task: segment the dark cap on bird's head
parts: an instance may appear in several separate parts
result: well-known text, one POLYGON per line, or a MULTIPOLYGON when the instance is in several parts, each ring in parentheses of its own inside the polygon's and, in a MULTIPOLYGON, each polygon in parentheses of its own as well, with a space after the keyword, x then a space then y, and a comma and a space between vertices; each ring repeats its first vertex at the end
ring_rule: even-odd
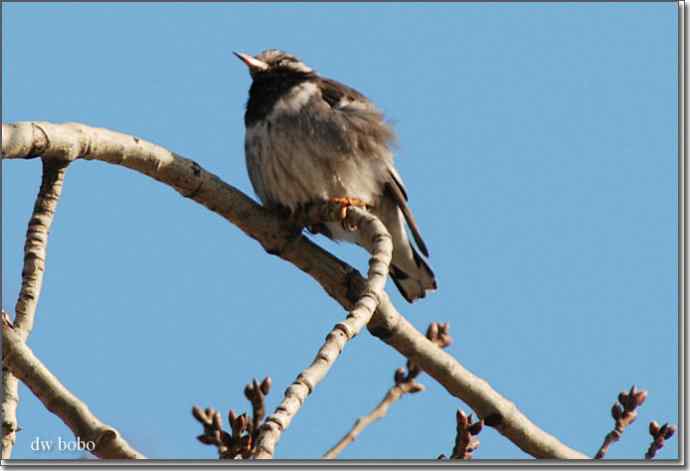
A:
POLYGON ((250 74, 253 78, 263 73, 294 73, 307 74, 315 72, 295 56, 277 49, 268 49, 255 56, 244 53, 236 52, 232 52, 248 67, 250 74))

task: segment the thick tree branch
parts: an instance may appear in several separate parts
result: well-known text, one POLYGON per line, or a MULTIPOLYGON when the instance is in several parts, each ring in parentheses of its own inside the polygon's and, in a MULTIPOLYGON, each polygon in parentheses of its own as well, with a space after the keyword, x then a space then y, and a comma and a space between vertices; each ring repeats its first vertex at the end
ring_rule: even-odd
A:
POLYGON ((113 427, 107 425, 102 422, 46 368, 27 346, 19 334, 9 323, 3 313, 2 326, 2 353, 3 367, 7 368, 18 378, 30 388, 47 409, 59 417, 74 433, 81 441, 93 445, 92 453, 100 458, 121 459, 141 459, 145 458, 142 454, 130 446, 113 427))
MULTIPOLYGON (((172 187, 183 195, 207 207, 237 226, 249 236, 255 239, 268 251, 292 263, 317 281, 329 295, 349 311, 364 285, 364 280, 356 270, 302 236, 296 235, 293 227, 274 214, 257 204, 241 192, 200 167, 196 162, 176 155, 161 147, 131 136, 103 129, 98 129, 79 124, 26 123, 2 124, 2 158, 28 158, 53 155, 55 150, 69 148, 72 158, 94 159, 125 166, 143 173, 172 187), (43 132, 50 139, 42 139, 43 132)), ((486 424, 493 427, 527 453, 538 458, 587 459, 587 456, 564 445, 554 437, 540 429, 518 410, 516 406, 492 389, 490 385, 467 370, 453 357, 436 346, 398 313, 384 292, 377 310, 368 326, 370 332, 411 360, 441 384, 453 395, 467 403, 486 424)))
MULTIPOLYGON (((303 404, 307 397, 324 378, 342 351, 346 343, 359 333, 369 322, 376 309, 388 275, 393 249, 392 239, 386 228, 378 218, 367 211, 354 207, 348 207, 347 216, 342 222, 343 226, 354 228, 360 232, 362 240, 372 240, 372 250, 366 288, 345 320, 339 323, 332 329, 311 365, 303 371, 286 391, 284 399, 273 414, 267 418, 262 427, 257 441, 255 459, 271 459, 277 443, 282 433, 288 426, 303 404)), ((328 222, 323 217, 317 222, 328 222)))
MULTIPOLYGON (((24 259, 21 289, 16 303, 14 324, 17 335, 25 341, 33 328, 35 313, 42 285, 47 249, 48 236, 62 189, 68 160, 57 159, 43 159, 42 181, 28 225, 24 250, 24 259)), ((16 414, 19 398, 17 378, 4 368, 2 374, 2 382, 3 394, 0 409, 2 416, 2 459, 10 459, 18 427, 16 414)))

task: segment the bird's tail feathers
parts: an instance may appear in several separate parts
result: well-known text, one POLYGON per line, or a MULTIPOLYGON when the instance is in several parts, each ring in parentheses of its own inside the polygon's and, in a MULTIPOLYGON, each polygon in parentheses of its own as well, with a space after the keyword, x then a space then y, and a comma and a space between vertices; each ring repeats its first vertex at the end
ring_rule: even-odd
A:
POLYGON ((411 303, 426 296, 427 291, 432 291, 437 289, 437 284, 434 273, 426 262, 419 254, 412 244, 408 244, 412 254, 412 261, 416 265, 414 266, 410 263, 399 263, 403 260, 399 257, 395 257, 390 267, 390 276, 404 298, 411 303))

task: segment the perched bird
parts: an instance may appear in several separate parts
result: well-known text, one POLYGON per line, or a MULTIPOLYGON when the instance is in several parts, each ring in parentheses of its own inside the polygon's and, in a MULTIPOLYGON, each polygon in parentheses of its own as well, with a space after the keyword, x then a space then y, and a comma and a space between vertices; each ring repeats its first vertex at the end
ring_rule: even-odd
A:
MULTIPOLYGON (((437 287, 433 272, 408 239, 404 221, 410 230, 419 250, 428 258, 428 251, 407 202, 407 194, 401 178, 394 166, 390 145, 396 136, 375 105, 359 92, 341 83, 322 77, 292 54, 269 48, 256 56, 240 53, 234 54, 248 66, 252 81, 244 118, 246 127, 245 144, 246 165, 253 188, 265 206, 293 211, 308 204, 331 201, 345 206, 354 205, 366 207, 381 220, 391 234, 394 246, 390 276, 407 301, 412 302, 437 287)), ((347 240, 368 249, 369 241, 362 241, 357 231, 346 231, 339 222, 319 225, 315 230, 335 240, 347 240)))

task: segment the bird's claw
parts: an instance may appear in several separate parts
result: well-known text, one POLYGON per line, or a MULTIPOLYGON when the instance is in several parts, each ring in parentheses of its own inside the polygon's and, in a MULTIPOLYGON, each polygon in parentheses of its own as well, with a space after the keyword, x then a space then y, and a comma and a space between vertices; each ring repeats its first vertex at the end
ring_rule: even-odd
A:
POLYGON ((358 198, 346 197, 333 197, 329 198, 328 202, 332 204, 340 204, 340 209, 339 218, 344 229, 348 231, 353 231, 358 228, 355 226, 349 226, 344 223, 347 217, 347 211, 349 207, 354 206, 366 209, 368 206, 366 202, 358 198))

